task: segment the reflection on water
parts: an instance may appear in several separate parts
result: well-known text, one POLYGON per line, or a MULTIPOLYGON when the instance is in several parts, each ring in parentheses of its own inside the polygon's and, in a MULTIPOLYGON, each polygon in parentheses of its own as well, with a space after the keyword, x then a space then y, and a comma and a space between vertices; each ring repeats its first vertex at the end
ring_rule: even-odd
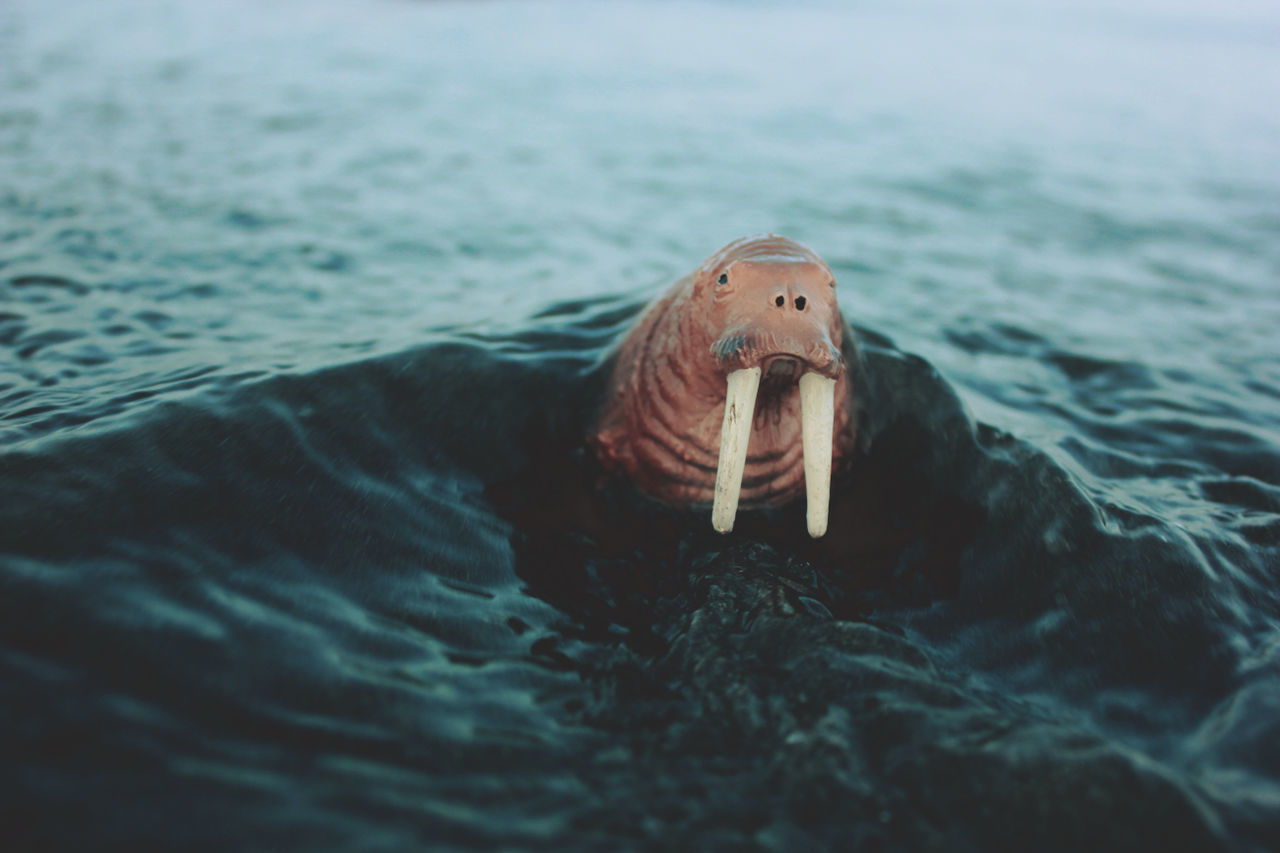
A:
POLYGON ((1277 718, 1280 544, 1279 171, 1277 14, 1264 4, 884 6, 522 3, 40 4, 23 0, 0 8, 0 700, 16 846, 404 847, 630 847, 688 839, 688 847, 1105 848, 1268 849, 1280 838, 1277 718), (839 275, 841 302, 867 349, 867 449, 837 489, 831 536, 809 544, 796 510, 747 517, 730 540, 600 479, 579 445, 599 395, 603 357, 644 300, 731 238, 771 228, 814 245, 839 275))

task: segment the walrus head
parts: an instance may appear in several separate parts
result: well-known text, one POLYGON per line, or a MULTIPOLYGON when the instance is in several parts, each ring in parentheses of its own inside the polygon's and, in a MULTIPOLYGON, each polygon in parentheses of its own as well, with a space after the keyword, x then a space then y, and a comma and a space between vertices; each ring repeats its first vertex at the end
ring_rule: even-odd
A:
POLYGON ((604 408, 591 441, 605 467, 623 472, 649 495, 674 505, 712 504, 712 524, 717 531, 730 532, 740 502, 748 506, 782 503, 807 490, 809 533, 817 538, 826 532, 832 465, 852 443, 848 374, 842 352, 842 324, 832 271, 812 250, 783 236, 767 235, 735 240, 652 304, 621 343, 604 408))

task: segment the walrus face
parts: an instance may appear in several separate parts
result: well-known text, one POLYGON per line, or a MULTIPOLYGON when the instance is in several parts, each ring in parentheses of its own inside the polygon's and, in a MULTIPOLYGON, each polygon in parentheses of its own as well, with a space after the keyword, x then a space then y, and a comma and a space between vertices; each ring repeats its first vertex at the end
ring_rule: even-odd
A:
POLYGON ((724 247, 650 305, 619 346, 605 404, 590 440, 605 468, 625 472, 643 492, 673 505, 694 506, 711 502, 713 528, 724 533, 732 529, 740 498, 751 506, 778 504, 807 492, 809 533, 817 538, 826 532, 833 460, 853 444, 850 381, 842 350, 842 324, 832 271, 812 250, 786 237, 772 234, 743 238, 724 247))
POLYGON ((725 374, 726 398, 712 511, 713 528, 720 532, 730 532, 736 515, 762 374, 770 396, 789 394, 798 383, 809 534, 822 537, 827 527, 832 462, 836 380, 846 368, 841 352, 842 332, 834 279, 829 268, 809 250, 793 242, 757 241, 735 257, 713 259, 700 271, 694 297, 709 301, 705 328, 713 340, 709 352, 718 369, 725 374))
POLYGON ((704 316, 708 334, 714 340, 709 351, 723 373, 758 366, 771 376, 789 375, 798 380, 801 373, 814 372, 834 378, 846 367, 840 353, 841 333, 834 278, 824 263, 799 256, 793 260, 774 257, 764 260, 740 259, 707 271, 698 290, 709 291, 709 307, 704 316))

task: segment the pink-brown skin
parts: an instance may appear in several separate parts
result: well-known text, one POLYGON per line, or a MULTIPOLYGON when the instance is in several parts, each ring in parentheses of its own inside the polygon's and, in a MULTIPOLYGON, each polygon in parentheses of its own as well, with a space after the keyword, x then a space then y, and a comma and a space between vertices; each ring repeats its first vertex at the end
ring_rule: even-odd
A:
POLYGON ((729 371, 760 365, 762 375, 740 499, 742 508, 787 502, 805 491, 798 380, 803 372, 814 371, 836 379, 833 468, 854 444, 848 371, 841 353, 843 329, 832 271, 812 250, 784 236, 762 235, 731 242, 650 306, 622 342, 592 443, 604 468, 624 474, 644 492, 670 505, 688 506, 712 503, 729 371))

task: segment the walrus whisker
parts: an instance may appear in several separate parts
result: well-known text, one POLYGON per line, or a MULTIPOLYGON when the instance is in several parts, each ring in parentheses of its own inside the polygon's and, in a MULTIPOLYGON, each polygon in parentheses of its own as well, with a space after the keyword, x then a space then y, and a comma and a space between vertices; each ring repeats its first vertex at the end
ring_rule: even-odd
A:
POLYGON ((727 533, 732 530, 738 506, 754 415, 756 397, 762 372, 760 366, 732 371, 728 374, 718 467, 713 501, 712 520, 713 528, 719 533, 727 533))
POLYGON ((734 334, 722 338, 712 344, 711 350, 713 357, 722 362, 726 362, 737 358, 742 360, 761 347, 756 335, 744 334, 734 334))

